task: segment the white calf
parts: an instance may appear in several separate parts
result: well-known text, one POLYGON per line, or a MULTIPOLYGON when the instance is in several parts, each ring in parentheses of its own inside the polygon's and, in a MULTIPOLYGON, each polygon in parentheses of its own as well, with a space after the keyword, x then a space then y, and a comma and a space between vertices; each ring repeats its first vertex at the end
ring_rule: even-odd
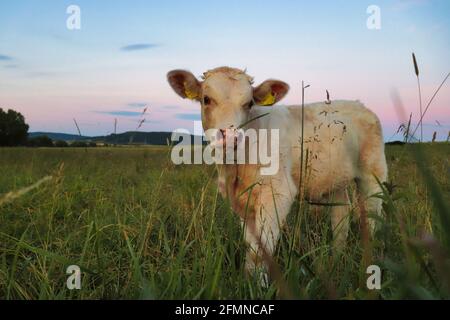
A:
MULTIPOLYGON (((219 188, 224 197, 228 198, 234 211, 240 215, 250 249, 247 254, 246 268, 251 271, 258 266, 267 267, 263 258, 264 254, 273 254, 282 227, 293 203, 299 192, 301 197, 312 202, 340 204, 332 207, 331 220, 335 242, 341 247, 345 242, 349 226, 347 189, 353 182, 357 182, 357 189, 367 212, 379 214, 381 210, 381 199, 370 196, 381 191, 375 177, 382 182, 386 181, 387 170, 381 126, 377 116, 357 101, 332 101, 331 104, 319 103, 308 104, 304 109, 304 125, 302 138, 302 107, 297 105, 269 107, 283 98, 290 88, 286 83, 275 80, 268 80, 256 87, 252 87, 253 79, 242 70, 224 67, 205 72, 202 82, 198 81, 191 73, 181 70, 169 71, 168 80, 173 89, 182 97, 200 101, 202 110, 202 122, 205 130, 213 128, 222 129, 238 128, 242 123, 268 112, 271 114, 250 122, 245 128, 262 129, 279 129, 279 168, 276 174, 268 176, 261 175, 259 164, 228 164, 218 165, 219 175, 219 188)), ((370 225, 372 231, 374 223, 372 219, 370 225)))

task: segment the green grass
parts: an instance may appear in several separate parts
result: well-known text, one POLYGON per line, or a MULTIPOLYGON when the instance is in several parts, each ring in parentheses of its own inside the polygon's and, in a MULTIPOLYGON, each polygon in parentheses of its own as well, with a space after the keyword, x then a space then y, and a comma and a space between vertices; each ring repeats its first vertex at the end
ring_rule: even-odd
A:
POLYGON ((288 289, 281 292, 276 283, 267 289, 260 287, 257 280, 246 275, 243 269, 245 250, 238 218, 217 192, 215 167, 202 165, 174 166, 170 161, 170 150, 165 147, 129 148, 55 149, 0 148, 0 195, 27 187, 48 175, 55 177, 25 194, 0 206, 0 299, 123 299, 127 298, 174 299, 235 299, 268 298, 343 299, 450 298, 449 251, 445 239, 449 234, 443 219, 447 213, 439 211, 437 191, 448 207, 450 188, 448 176, 450 144, 429 144, 423 146, 427 162, 423 165, 432 172, 439 190, 431 190, 421 176, 421 172, 407 146, 388 146, 389 179, 396 186, 387 188, 383 196, 385 210, 375 239, 371 243, 373 264, 379 264, 383 271, 382 290, 370 292, 366 287, 367 275, 362 263, 363 253, 357 221, 353 221, 347 247, 341 255, 332 254, 330 247, 331 236, 328 207, 319 211, 303 204, 298 224, 293 223, 295 213, 290 215, 277 250, 275 259, 282 271, 288 289), (74 263, 82 268, 82 290, 66 289, 66 267, 74 263), (289 268, 290 240, 295 233, 296 239, 289 268))

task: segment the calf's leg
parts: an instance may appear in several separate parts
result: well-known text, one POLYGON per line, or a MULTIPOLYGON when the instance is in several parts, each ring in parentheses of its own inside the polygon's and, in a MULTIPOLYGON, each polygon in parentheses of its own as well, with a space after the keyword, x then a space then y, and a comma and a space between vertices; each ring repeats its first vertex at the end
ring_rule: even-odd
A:
POLYGON ((347 191, 345 189, 334 192, 332 199, 332 202, 336 204, 331 208, 331 221, 333 236, 334 247, 341 251, 344 248, 348 233, 349 227, 349 223, 350 203, 348 197, 347 191))
POLYGON ((358 189, 361 214, 363 211, 368 221, 370 231, 373 234, 375 227, 375 220, 369 217, 370 214, 380 215, 382 208, 382 200, 373 196, 376 194, 381 192, 381 188, 377 180, 377 179, 382 183, 386 181, 387 177, 387 168, 386 159, 384 151, 384 145, 380 123, 377 121, 376 125, 372 125, 367 132, 371 133, 365 136, 361 142, 359 175, 356 180, 358 189))
POLYGON ((246 219, 242 221, 244 226, 245 238, 249 246, 246 257, 246 270, 251 273, 255 272, 259 273, 261 284, 265 286, 268 285, 268 274, 273 253, 274 253, 281 229, 289 212, 296 195, 296 188, 290 176, 282 176, 284 177, 271 178, 269 183, 262 183, 257 201, 255 201, 254 212, 246 219))

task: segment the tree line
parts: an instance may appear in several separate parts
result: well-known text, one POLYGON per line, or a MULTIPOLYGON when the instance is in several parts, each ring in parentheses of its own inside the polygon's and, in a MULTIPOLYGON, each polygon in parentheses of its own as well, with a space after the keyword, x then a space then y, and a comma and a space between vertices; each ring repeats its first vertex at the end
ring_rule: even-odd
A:
POLYGON ((69 143, 63 140, 53 140, 47 136, 29 137, 28 136, 29 125, 25 122, 25 118, 21 113, 11 109, 6 111, 0 108, 0 146, 4 147, 22 146, 37 147, 96 147, 96 142, 75 141, 69 144, 69 143))

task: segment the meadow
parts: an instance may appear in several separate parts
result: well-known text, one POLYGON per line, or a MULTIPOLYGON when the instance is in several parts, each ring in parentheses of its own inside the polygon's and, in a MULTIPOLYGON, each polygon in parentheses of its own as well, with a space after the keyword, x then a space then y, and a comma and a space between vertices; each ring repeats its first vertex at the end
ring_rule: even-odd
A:
POLYGON ((419 152, 414 145, 389 145, 386 150, 389 169, 389 181, 380 195, 384 202, 383 216, 378 219, 378 231, 370 243, 362 243, 358 230, 358 220, 354 218, 345 250, 339 255, 331 251, 331 234, 328 207, 317 209, 302 201, 294 206, 277 249, 274 260, 281 273, 280 279, 267 288, 261 287, 256 279, 246 275, 244 269, 245 248, 238 218, 217 192, 215 167, 203 165, 172 165, 169 147, 39 148, 0 148, 0 299, 279 299, 450 299, 450 238, 448 205, 450 198, 449 167, 450 143, 421 144, 419 152), (379 265, 382 271, 382 286, 380 290, 369 290, 366 285, 366 263, 379 265), (79 265, 82 270, 81 290, 69 290, 66 286, 68 265, 79 265), (31 190, 20 191, 47 176, 52 176, 31 190))

